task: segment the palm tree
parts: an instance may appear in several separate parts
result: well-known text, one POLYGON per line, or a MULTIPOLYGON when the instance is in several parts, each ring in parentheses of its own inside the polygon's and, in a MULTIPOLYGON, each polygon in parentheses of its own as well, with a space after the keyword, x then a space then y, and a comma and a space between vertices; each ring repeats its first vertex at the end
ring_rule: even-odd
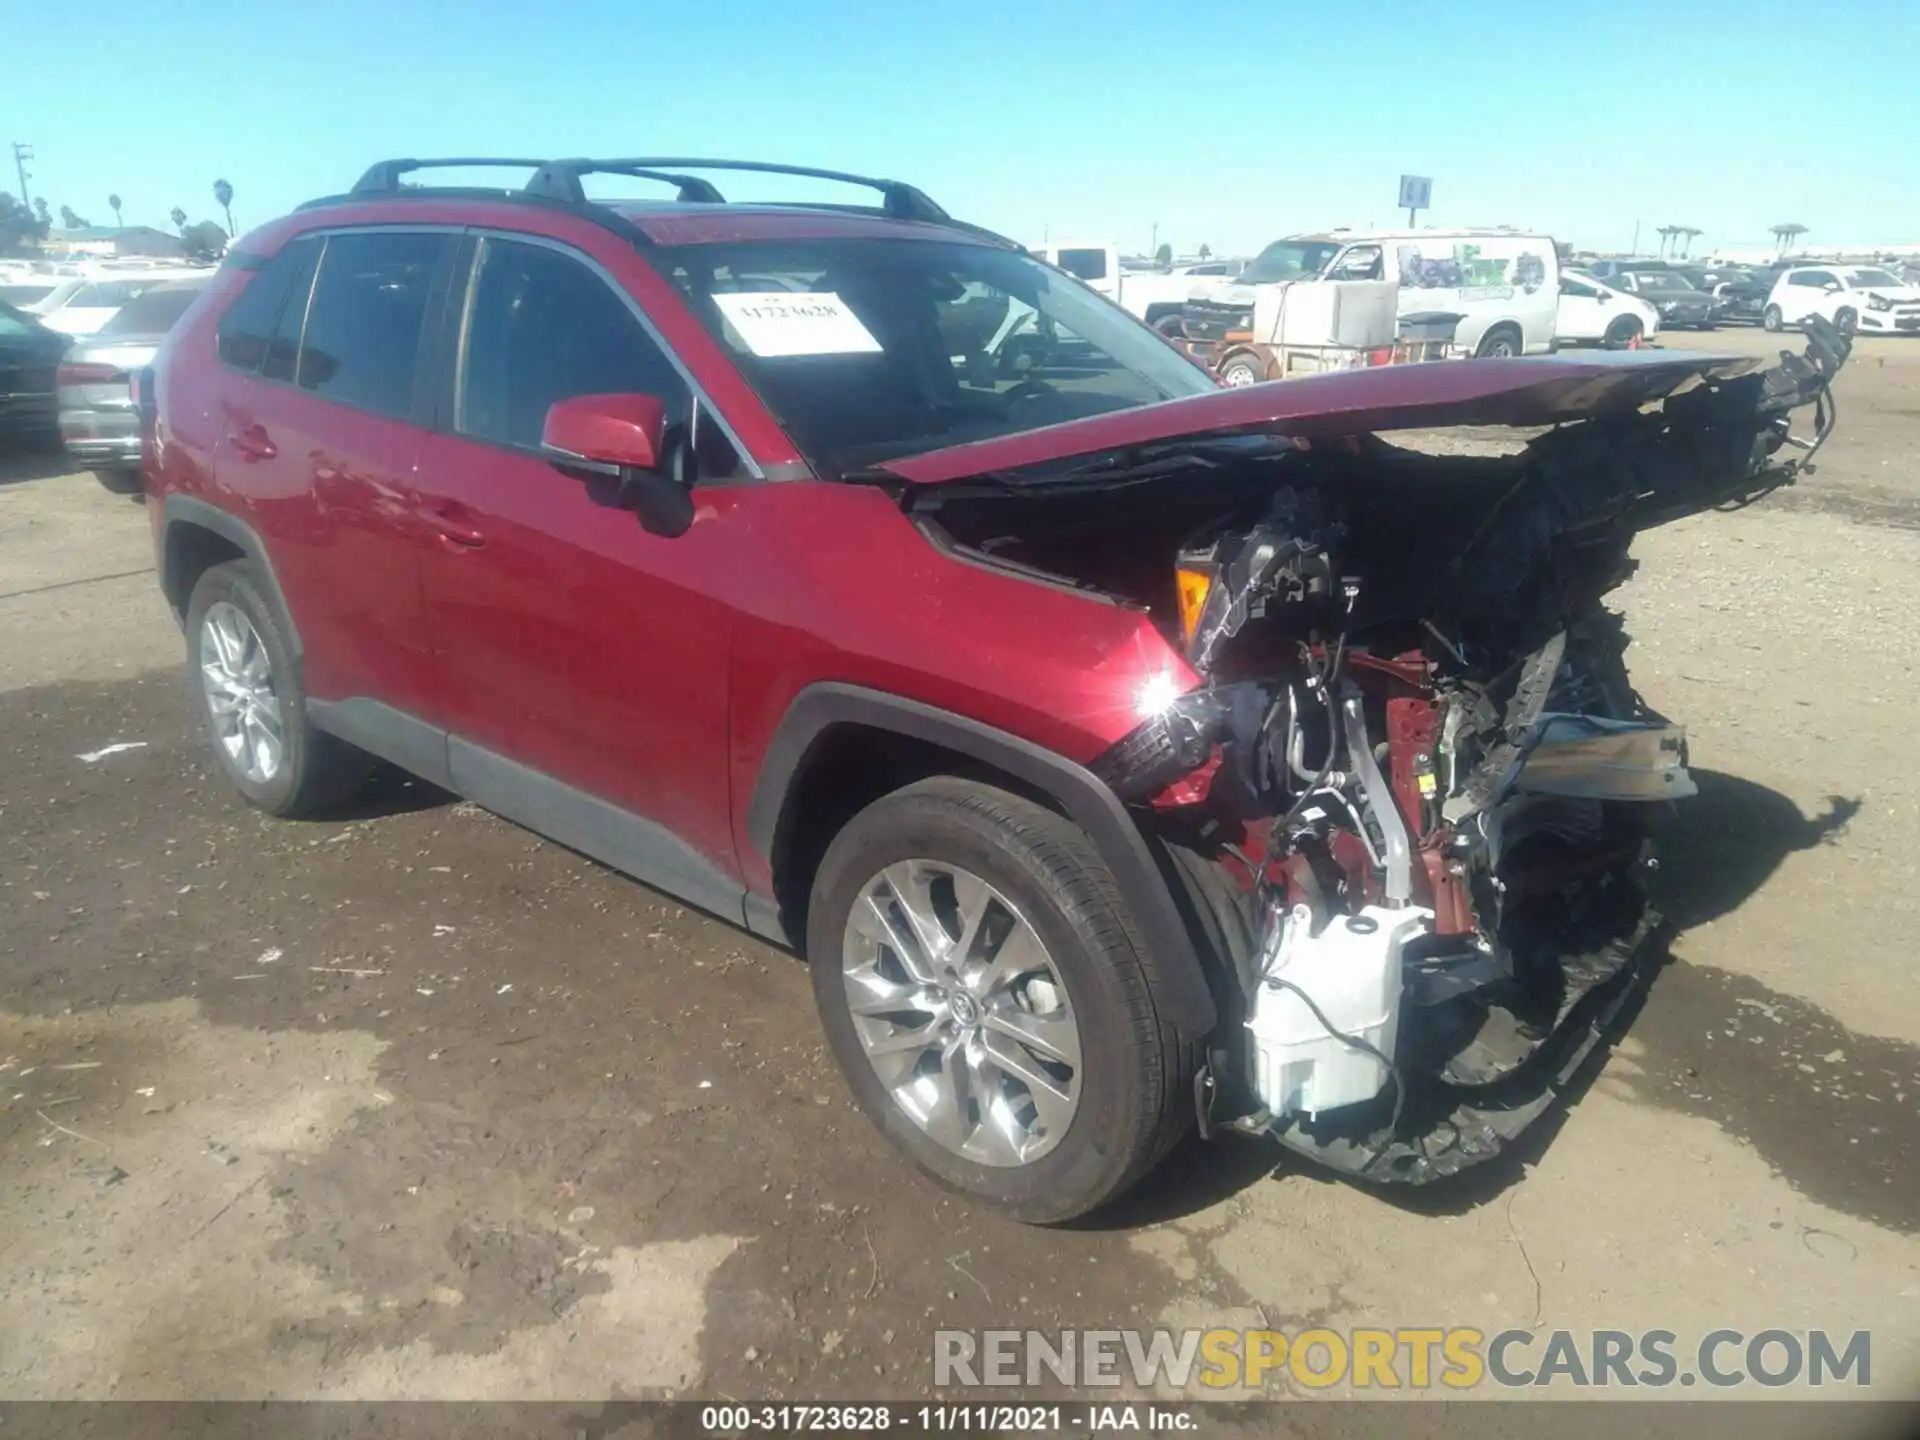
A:
POLYGON ((124 224, 121 213, 122 209, 122 198, 116 193, 108 195, 108 204, 116 216, 116 227, 124 229, 124 224))
POLYGON ((234 225, 230 205, 233 194, 233 187, 224 179, 216 179, 213 185, 213 192, 217 201, 221 206, 226 217, 229 236, 235 235, 234 225))
POLYGON ((186 212, 183 208, 176 206, 170 211, 169 220, 175 225, 177 230, 184 232, 188 217, 186 212))
POLYGON ((48 201, 44 196, 33 198, 33 208, 39 219, 45 225, 51 226, 51 216, 48 201))
POLYGON ((1792 242, 1808 232, 1808 226, 1796 223, 1786 223, 1770 227, 1770 232, 1776 240, 1779 254, 1784 257, 1792 242))
POLYGON ((1660 244, 1658 254, 1661 259, 1665 257, 1670 243, 1676 235, 1680 227, 1669 225, 1662 225, 1656 232, 1660 238, 1660 244))

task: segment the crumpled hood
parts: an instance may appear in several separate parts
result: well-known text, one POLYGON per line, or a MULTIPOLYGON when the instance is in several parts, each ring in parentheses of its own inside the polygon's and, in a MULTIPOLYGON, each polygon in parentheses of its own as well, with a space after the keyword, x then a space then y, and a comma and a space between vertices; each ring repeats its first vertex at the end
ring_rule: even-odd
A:
POLYGON ((915 484, 934 484, 994 473, 1011 480, 1004 472, 1125 448, 1187 438, 1256 434, 1323 439, 1399 429, 1478 425, 1545 425, 1608 409, 1634 408, 1665 396, 1695 376, 1726 380, 1762 366, 1761 358, 1643 350, 1601 353, 1588 357, 1467 360, 1377 367, 1219 390, 895 459, 878 468, 915 484))

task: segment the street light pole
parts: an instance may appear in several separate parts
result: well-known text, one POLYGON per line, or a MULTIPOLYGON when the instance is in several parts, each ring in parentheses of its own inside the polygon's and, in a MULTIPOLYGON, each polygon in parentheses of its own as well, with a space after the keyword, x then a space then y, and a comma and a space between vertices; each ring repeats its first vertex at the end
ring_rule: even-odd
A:
POLYGON ((26 161, 36 158, 30 145, 22 142, 13 142, 12 147, 19 180, 21 195, 21 202, 23 209, 30 209, 30 199, 27 186, 29 177, 26 167, 26 161))

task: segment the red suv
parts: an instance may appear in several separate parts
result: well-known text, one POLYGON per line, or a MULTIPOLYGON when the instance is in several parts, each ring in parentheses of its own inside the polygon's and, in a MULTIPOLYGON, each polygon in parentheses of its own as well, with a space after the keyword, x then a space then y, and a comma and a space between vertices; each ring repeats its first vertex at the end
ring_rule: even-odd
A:
POLYGON ((1140 1178, 1188 1128, 1256 1130, 1365 1179, 1427 1181, 1491 1154, 1548 1104, 1642 976, 1652 918, 1639 886, 1644 802, 1690 793, 1677 729, 1642 709, 1619 662, 1625 639, 1599 599, 1625 572, 1634 529, 1785 483, 1786 409, 1819 400, 1843 351, 1827 341, 1764 376, 1724 357, 1639 355, 1406 366, 1226 390, 1159 336, 1076 281, 898 183, 749 163, 670 160, 382 162, 353 188, 246 236, 139 384, 146 480, 165 594, 183 623, 215 759, 251 804, 290 817, 339 802, 379 757, 808 957, 824 1029, 862 1107, 934 1179, 1032 1221, 1078 1216, 1140 1178), (1387 446, 1373 431, 1466 422, 1554 426, 1499 457, 1433 454, 1387 446), (792 172, 874 191, 875 205, 728 204, 709 175, 792 172), (440 189, 403 178, 440 164, 531 169, 521 189, 440 189), (669 184, 667 203, 592 203, 581 180, 603 173, 669 184))

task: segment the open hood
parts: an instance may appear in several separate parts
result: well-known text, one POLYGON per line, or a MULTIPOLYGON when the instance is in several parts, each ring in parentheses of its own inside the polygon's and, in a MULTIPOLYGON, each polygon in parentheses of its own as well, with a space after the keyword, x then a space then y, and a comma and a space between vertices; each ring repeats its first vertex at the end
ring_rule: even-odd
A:
POLYGON ((1579 358, 1545 357, 1514 360, 1471 360, 1389 366, 1230 388, 899 458, 878 468, 915 484, 934 484, 994 473, 1005 480, 1007 471, 1137 446, 1209 436, 1260 434, 1323 439, 1389 430, 1470 425, 1545 425, 1605 410, 1633 409, 1669 394, 1694 377, 1722 380, 1750 372, 1764 363, 1756 357, 1626 350, 1579 358))

